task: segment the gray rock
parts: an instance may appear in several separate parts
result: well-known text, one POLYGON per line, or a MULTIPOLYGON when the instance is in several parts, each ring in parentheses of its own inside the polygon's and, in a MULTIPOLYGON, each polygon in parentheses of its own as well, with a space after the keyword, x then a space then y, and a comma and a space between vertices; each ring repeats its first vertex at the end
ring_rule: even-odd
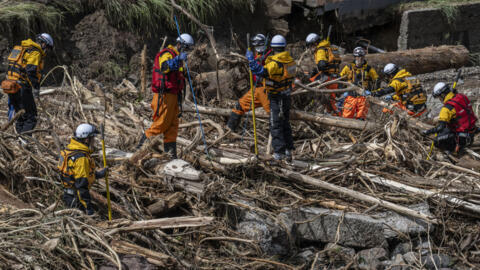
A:
POLYGON ((286 214, 281 214, 277 217, 277 221, 275 221, 270 218, 261 216, 261 215, 253 211, 240 211, 240 221, 237 225, 237 231, 249 239, 255 240, 264 252, 270 255, 287 255, 292 251, 293 243, 295 242, 294 235, 292 233, 293 223, 286 214))
POLYGON ((418 263, 419 261, 416 253, 414 252, 408 252, 405 254, 403 254, 403 258, 407 264, 412 265, 414 265, 418 263))
MULTIPOLYGON (((381 218, 384 222, 384 234, 385 238, 393 238, 398 236, 399 232, 410 235, 427 234, 428 229, 432 230, 433 226, 428 227, 426 222, 421 220, 408 217, 400 215, 394 212, 386 212, 375 215, 381 218)), ((409 206, 410 209, 418 211, 423 214, 430 215, 429 206, 427 203, 420 203, 422 204, 413 205, 409 206)))
POLYGON ((447 255, 443 254, 434 254, 432 255, 422 256, 422 264, 424 264, 424 267, 428 269, 435 269, 449 267, 452 262, 451 258, 447 255))
MULTIPOLYGON (((158 267, 148 262, 146 258, 142 256, 136 255, 120 255, 120 259, 122 264, 122 269, 136 269, 149 270, 153 270, 158 269, 158 267)), ((119 268, 110 264, 108 265, 104 265, 99 267, 99 270, 114 270, 119 268)))
POLYGON ((393 259, 398 255, 402 255, 408 252, 412 251, 412 247, 411 243, 407 242, 403 243, 400 243, 396 246, 392 252, 391 257, 393 259))
POLYGON ((373 248, 371 249, 363 250, 358 253, 358 257, 359 267, 361 269, 376 269, 380 268, 381 264, 380 260, 386 260, 388 256, 387 252, 385 249, 381 248, 373 248))
POLYGON ((341 245, 353 247, 366 248, 386 245, 385 237, 380 233, 383 229, 382 222, 374 219, 368 216, 352 213, 344 213, 340 211, 318 208, 308 207, 292 211, 288 214, 291 219, 298 222, 296 229, 296 233, 298 238, 312 241, 331 242, 336 242, 341 245), (336 241, 337 235, 338 228, 338 241, 336 241))
POLYGON ((423 242, 421 243, 415 248, 417 252, 417 255, 419 251, 422 256, 425 255, 426 255, 430 253, 430 246, 429 242, 423 242))
POLYGON ((404 260, 402 255, 401 254, 397 254, 394 259, 390 266, 390 270, 404 270, 408 269, 408 267, 404 260))
POLYGON ((325 246, 324 250, 325 250, 330 254, 335 254, 333 253, 341 254, 347 257, 352 258, 354 257, 356 253, 354 249, 352 248, 344 247, 333 243, 329 243, 325 246))
MULTIPOLYGON (((309 247, 309 248, 304 249, 295 256, 295 259, 300 262, 300 264, 308 265, 310 267, 313 262, 315 259, 317 251, 313 247, 309 247)), ((326 254, 322 251, 319 255, 315 264, 312 269, 324 269, 323 266, 325 263, 329 263, 326 260, 326 254)))

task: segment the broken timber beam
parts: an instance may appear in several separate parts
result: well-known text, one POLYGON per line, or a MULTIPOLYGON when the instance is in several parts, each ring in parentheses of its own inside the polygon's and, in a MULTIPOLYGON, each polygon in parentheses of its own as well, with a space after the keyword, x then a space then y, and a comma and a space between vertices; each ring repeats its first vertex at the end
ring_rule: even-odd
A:
POLYGON ((205 217, 183 216, 185 217, 164 218, 147 220, 135 221, 132 222, 127 225, 128 226, 116 228, 107 233, 107 234, 111 235, 115 233, 121 232, 132 231, 146 230, 163 229, 182 228, 189 227, 198 227, 207 225, 211 223, 214 219, 214 217, 205 217))
POLYGON ((343 187, 332 184, 321 180, 286 169, 280 169, 277 171, 273 171, 273 173, 282 178, 287 178, 305 184, 311 185, 332 191, 336 192, 349 197, 383 207, 394 211, 404 215, 420 219, 425 221, 429 223, 437 224, 438 222, 435 217, 423 214, 417 211, 412 210, 406 207, 399 205, 380 199, 343 187))
MULTIPOLYGON (((346 118, 336 117, 321 114, 311 113, 295 110, 291 110, 290 117, 291 120, 300 120, 312 122, 325 125, 338 127, 343 128, 361 130, 372 130, 378 128, 377 124, 373 122, 346 118)), ((199 105, 198 109, 200 113, 205 114, 223 116, 228 116, 232 113, 230 109, 216 108, 204 107, 199 105)), ((269 114, 262 112, 256 112, 255 117, 267 119, 269 118, 269 114)), ((185 106, 183 111, 190 112, 195 112, 194 108, 185 106)), ((250 113, 246 114, 250 116, 250 113)))
POLYGON ((373 182, 377 184, 391 188, 402 192, 408 194, 415 194, 422 195, 426 197, 437 197, 445 200, 453 204, 457 205, 461 208, 475 213, 480 214, 480 205, 476 205, 471 203, 446 194, 442 194, 428 190, 418 188, 407 185, 394 181, 369 173, 367 173, 357 168, 357 171, 363 176, 369 179, 373 182))

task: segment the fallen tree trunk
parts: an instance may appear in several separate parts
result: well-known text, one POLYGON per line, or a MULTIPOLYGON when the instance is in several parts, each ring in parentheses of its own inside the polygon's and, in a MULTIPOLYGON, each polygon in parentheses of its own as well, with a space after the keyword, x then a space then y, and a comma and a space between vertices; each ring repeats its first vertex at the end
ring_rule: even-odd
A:
POLYGON ((446 194, 442 194, 428 190, 418 188, 407 185, 394 181, 372 174, 364 172, 357 168, 357 171, 363 176, 369 179, 373 182, 402 192, 408 194, 415 194, 422 195, 426 197, 437 197, 445 200, 453 204, 457 205, 461 208, 475 213, 480 214, 480 206, 457 198, 446 194))
POLYGON ((424 220, 424 221, 435 224, 439 222, 434 218, 436 217, 426 215, 403 206, 399 205, 380 199, 343 187, 332 184, 321 180, 286 169, 279 169, 279 171, 273 171, 276 175, 283 178, 287 178, 295 181, 329 190, 333 191, 352 198, 362 201, 370 203, 373 205, 378 205, 385 208, 392 210, 401 214, 424 220))
MULTIPOLYGON (((290 117, 291 120, 301 120, 306 121, 313 122, 330 126, 334 126, 343 128, 361 130, 372 130, 378 128, 377 124, 373 122, 367 121, 337 117, 327 116, 328 115, 309 113, 305 112, 296 110, 291 110, 290 117)), ((198 106, 199 113, 205 114, 223 116, 228 116, 232 113, 230 109, 216 108, 198 106)), ((262 112, 256 112, 255 116, 259 118, 269 119, 269 114, 262 112)), ((194 108, 185 106, 184 111, 189 112, 195 112, 194 108)), ((251 113, 247 113, 247 117, 251 117, 251 113)))
MULTIPOLYGON (((461 44, 456 46, 450 46, 428 47, 420 49, 416 49, 373 54, 369 54, 365 57, 367 61, 377 72, 381 71, 386 64, 393 63, 405 69, 413 74, 421 74, 453 68, 459 68, 469 63, 469 50, 461 44)), ((342 57, 342 64, 347 64, 353 62, 353 55, 349 54, 342 57)))

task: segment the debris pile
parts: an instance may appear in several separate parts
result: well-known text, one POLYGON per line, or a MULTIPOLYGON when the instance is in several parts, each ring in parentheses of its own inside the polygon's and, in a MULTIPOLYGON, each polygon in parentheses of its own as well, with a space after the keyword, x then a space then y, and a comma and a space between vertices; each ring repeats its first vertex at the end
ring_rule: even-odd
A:
MULTIPOLYGON (((94 81, 84 85, 64 70, 65 78, 63 86, 42 90, 39 102, 39 125, 29 134, 17 135, 6 119, 6 112, 0 111, 3 124, 0 133, 0 177, 3 187, 0 193, 0 240, 0 268, 75 269, 85 268, 114 269, 139 267, 143 269, 322 269, 355 268, 362 269, 475 268, 480 265, 478 218, 480 214, 480 199, 478 143, 455 165, 435 150, 430 154, 430 142, 419 134, 418 129, 429 125, 401 114, 384 115, 374 107, 367 121, 330 117, 317 112, 304 112, 303 99, 295 100, 292 125, 296 148, 293 163, 273 163, 268 157, 268 121, 258 109, 257 129, 260 157, 254 157, 251 121, 247 116, 238 134, 223 129, 233 101, 198 101, 208 150, 204 148, 200 130, 191 101, 186 100, 178 139, 180 160, 171 160, 162 151, 161 138, 150 140, 137 152, 135 147, 143 131, 150 123, 149 96, 141 98, 142 93, 126 80, 116 87, 109 89, 94 81), (59 151, 67 142, 75 127, 82 122, 105 125, 113 221, 106 221, 106 185, 101 179, 90 190, 98 211, 94 216, 87 216, 75 209, 65 209, 62 202, 63 190, 55 168, 59 151)), ((319 95, 311 94, 308 99, 316 101, 319 95)), ((101 154, 98 150, 95 157, 100 165, 101 154)), ((4 98, 0 108, 7 108, 4 98)))

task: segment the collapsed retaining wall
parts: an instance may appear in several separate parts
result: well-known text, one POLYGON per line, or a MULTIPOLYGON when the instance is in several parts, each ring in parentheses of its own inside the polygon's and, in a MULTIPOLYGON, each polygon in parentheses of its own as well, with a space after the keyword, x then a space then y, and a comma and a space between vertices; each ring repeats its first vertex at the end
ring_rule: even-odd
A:
POLYGON ((402 50, 418 48, 423 48, 429 46, 461 44, 465 46, 472 52, 480 52, 480 30, 479 26, 480 18, 480 2, 467 4, 457 5, 456 9, 450 9, 450 11, 454 11, 449 19, 444 11, 438 8, 430 9, 422 9, 405 11, 402 17, 400 29, 400 34, 398 38, 398 49, 402 50))

